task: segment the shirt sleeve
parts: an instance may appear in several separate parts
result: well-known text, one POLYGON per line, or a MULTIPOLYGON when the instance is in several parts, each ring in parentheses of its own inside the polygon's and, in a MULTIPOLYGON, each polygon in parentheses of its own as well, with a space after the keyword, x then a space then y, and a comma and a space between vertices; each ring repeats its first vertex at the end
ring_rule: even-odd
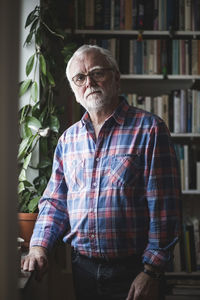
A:
POLYGON ((143 263, 150 264, 159 267, 165 267, 171 261, 173 249, 178 239, 180 232, 180 182, 179 169, 174 148, 171 139, 169 132, 164 122, 160 121, 152 127, 146 153, 146 166, 145 174, 147 174, 146 179, 146 195, 149 211, 149 223, 148 244, 144 252, 143 259, 143 263))
POLYGON ((30 243, 30 247, 35 246, 41 246, 46 248, 49 250, 52 248, 58 238, 62 236, 69 228, 69 222, 67 208, 67 193, 68 189, 65 180, 63 169, 62 150, 62 145, 60 141, 57 146, 55 151, 53 165, 52 174, 47 186, 41 199, 39 203, 39 212, 38 217, 30 243))

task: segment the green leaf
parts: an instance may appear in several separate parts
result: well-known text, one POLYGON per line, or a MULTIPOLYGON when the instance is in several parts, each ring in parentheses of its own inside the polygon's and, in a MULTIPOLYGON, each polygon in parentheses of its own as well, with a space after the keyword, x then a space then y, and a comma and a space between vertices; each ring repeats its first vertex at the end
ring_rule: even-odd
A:
POLYGON ((43 123, 44 120, 47 113, 48 108, 49 107, 45 106, 42 112, 39 117, 40 122, 43 123))
POLYGON ((35 54, 33 54, 28 60, 27 64, 26 65, 26 75, 28 76, 32 70, 33 68, 35 58, 35 54))
POLYGON ((36 189, 38 193, 42 194, 46 187, 48 180, 47 176, 46 178, 46 173, 45 176, 40 176, 34 179, 34 182, 33 180, 36 189))
POLYGON ((40 62, 40 68, 43 74, 46 76, 46 62, 44 57, 41 53, 39 58, 40 62))
POLYGON ((24 47, 27 43, 28 45, 31 41, 33 36, 33 32, 30 32, 27 37, 24 43, 24 47))
POLYGON ((26 123, 22 125, 21 128, 21 135, 23 139, 27 137, 28 137, 32 136, 32 132, 30 128, 28 127, 26 123))
POLYGON ((22 141, 19 147, 18 154, 18 160, 19 160, 23 159, 26 155, 28 150, 29 150, 32 145, 35 138, 35 136, 33 135, 31 136, 26 138, 22 140, 22 141))
POLYGON ((41 32, 40 27, 39 27, 36 32, 35 35, 35 41, 36 45, 41 46, 43 43, 43 41, 41 37, 41 32))
POLYGON ((26 116, 27 116, 31 109, 31 105, 29 104, 24 106, 23 106, 19 112, 19 119, 20 125, 24 120, 26 116))
POLYGON ((53 86, 55 86, 55 82, 53 77, 49 71, 47 71, 47 76, 49 83, 53 86))
POLYGON ((27 125, 28 127, 36 131, 40 128, 42 127, 42 126, 39 120, 36 118, 32 116, 28 116, 26 119, 27 125))
POLYGON ((45 168, 52 165, 52 160, 49 158, 47 157, 41 161, 38 165, 38 168, 45 168))
POLYGON ((30 141, 30 137, 26 137, 28 138, 23 139, 19 147, 18 154, 18 159, 24 158, 23 157, 25 154, 25 150, 26 150, 28 146, 30 141))
POLYGON ((20 88, 19 94, 20 98, 24 93, 25 95, 25 93, 28 89, 32 81, 31 79, 26 79, 28 80, 24 80, 21 85, 20 88))
POLYGON ((47 81, 46 78, 42 72, 40 78, 42 86, 44 89, 46 86, 47 81))
POLYGON ((23 165, 23 169, 27 170, 25 169, 27 169, 30 162, 32 155, 32 151, 25 159, 23 165))
POLYGON ((36 17, 31 26, 30 31, 31 32, 35 32, 38 22, 39 24, 39 19, 40 18, 36 17))
POLYGON ((38 93, 38 86, 36 81, 34 81, 31 86, 31 97, 35 103, 36 101, 37 103, 38 93))
POLYGON ((38 18, 37 14, 36 16, 35 13, 35 8, 28 16, 26 20, 25 27, 25 28, 29 26, 36 18, 38 18))
POLYGON ((23 182, 19 182, 18 189, 18 194, 19 194, 26 189, 25 188, 25 187, 23 182))
POLYGON ((19 181, 21 182, 26 180, 26 170, 24 169, 22 169, 19 175, 19 181))
POLYGON ((43 155, 47 155, 48 151, 48 149, 47 138, 42 138, 40 141, 40 145, 41 151, 43 155))
POLYGON ((53 131, 58 133, 60 126, 60 124, 58 118, 55 116, 51 115, 50 118, 50 129, 53 131))
POLYGON ((28 205, 29 212, 31 213, 36 211, 38 207, 38 203, 40 199, 40 196, 36 196, 38 197, 33 197, 35 198, 31 199, 28 205))

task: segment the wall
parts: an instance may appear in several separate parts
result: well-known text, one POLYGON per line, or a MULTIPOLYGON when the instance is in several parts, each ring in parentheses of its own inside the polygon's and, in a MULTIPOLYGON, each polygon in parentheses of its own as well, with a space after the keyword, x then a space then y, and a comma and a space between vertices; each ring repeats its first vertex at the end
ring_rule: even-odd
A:
POLYGON ((20 3, 19 1, 5 0, 0 0, 0 36, 1 40, 0 47, 0 206, 0 246, 0 300, 17 300, 17 238, 17 217, 16 213, 17 193, 17 182, 16 178, 17 170, 17 165, 16 161, 17 153, 17 117, 18 99, 17 95, 18 85, 18 56, 19 34, 19 15, 20 3))

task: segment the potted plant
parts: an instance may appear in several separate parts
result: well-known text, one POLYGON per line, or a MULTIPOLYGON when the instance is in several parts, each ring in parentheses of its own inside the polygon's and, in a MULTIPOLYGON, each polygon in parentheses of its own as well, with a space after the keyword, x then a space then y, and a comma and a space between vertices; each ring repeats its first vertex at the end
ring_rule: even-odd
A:
POLYGON ((56 33, 51 27, 53 23, 48 5, 44 6, 36 6, 34 10, 29 14, 26 20, 25 28, 29 27, 30 29, 24 45, 28 47, 30 43, 34 43, 35 47, 35 51, 28 60, 26 64, 26 79, 20 83, 19 97, 27 94, 28 98, 28 102, 21 107, 19 111, 19 120, 20 144, 18 153, 19 171, 18 202, 19 234, 25 241, 24 245, 27 247, 31 236, 38 209, 38 202, 41 197, 50 177, 54 150, 58 140, 60 127, 59 118, 62 109, 55 104, 54 96, 56 92, 56 68, 58 64, 56 60, 59 55, 51 50, 50 45, 56 41, 59 53, 63 57, 62 66, 69 57, 75 45, 70 43, 67 46, 63 43, 67 40, 64 34, 56 33), (31 169, 38 170, 38 176, 31 180, 28 175, 31 169), (35 148, 39 153, 39 162, 34 165, 33 158, 35 148), (28 227, 31 232, 25 236, 24 226, 28 217, 28 227), (39 71, 40 93, 36 76, 39 71), (33 216, 33 222, 30 221, 33 216), (51 23, 50 27, 47 22, 51 23))

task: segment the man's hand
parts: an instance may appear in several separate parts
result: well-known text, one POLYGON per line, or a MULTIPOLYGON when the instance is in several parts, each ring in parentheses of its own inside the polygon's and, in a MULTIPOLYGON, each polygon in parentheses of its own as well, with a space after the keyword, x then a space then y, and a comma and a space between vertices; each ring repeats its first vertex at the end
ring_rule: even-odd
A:
POLYGON ((31 272, 36 271, 36 278, 39 282, 40 281, 47 270, 48 266, 48 262, 47 251, 44 247, 38 247, 40 246, 35 247, 32 247, 29 251, 28 255, 21 259, 21 266, 22 270, 31 272))
POLYGON ((130 288, 127 299, 125 300, 150 300, 148 299, 155 300, 159 300, 159 280, 154 279, 152 278, 148 275, 142 272, 138 274, 138 275, 133 282, 130 288))

